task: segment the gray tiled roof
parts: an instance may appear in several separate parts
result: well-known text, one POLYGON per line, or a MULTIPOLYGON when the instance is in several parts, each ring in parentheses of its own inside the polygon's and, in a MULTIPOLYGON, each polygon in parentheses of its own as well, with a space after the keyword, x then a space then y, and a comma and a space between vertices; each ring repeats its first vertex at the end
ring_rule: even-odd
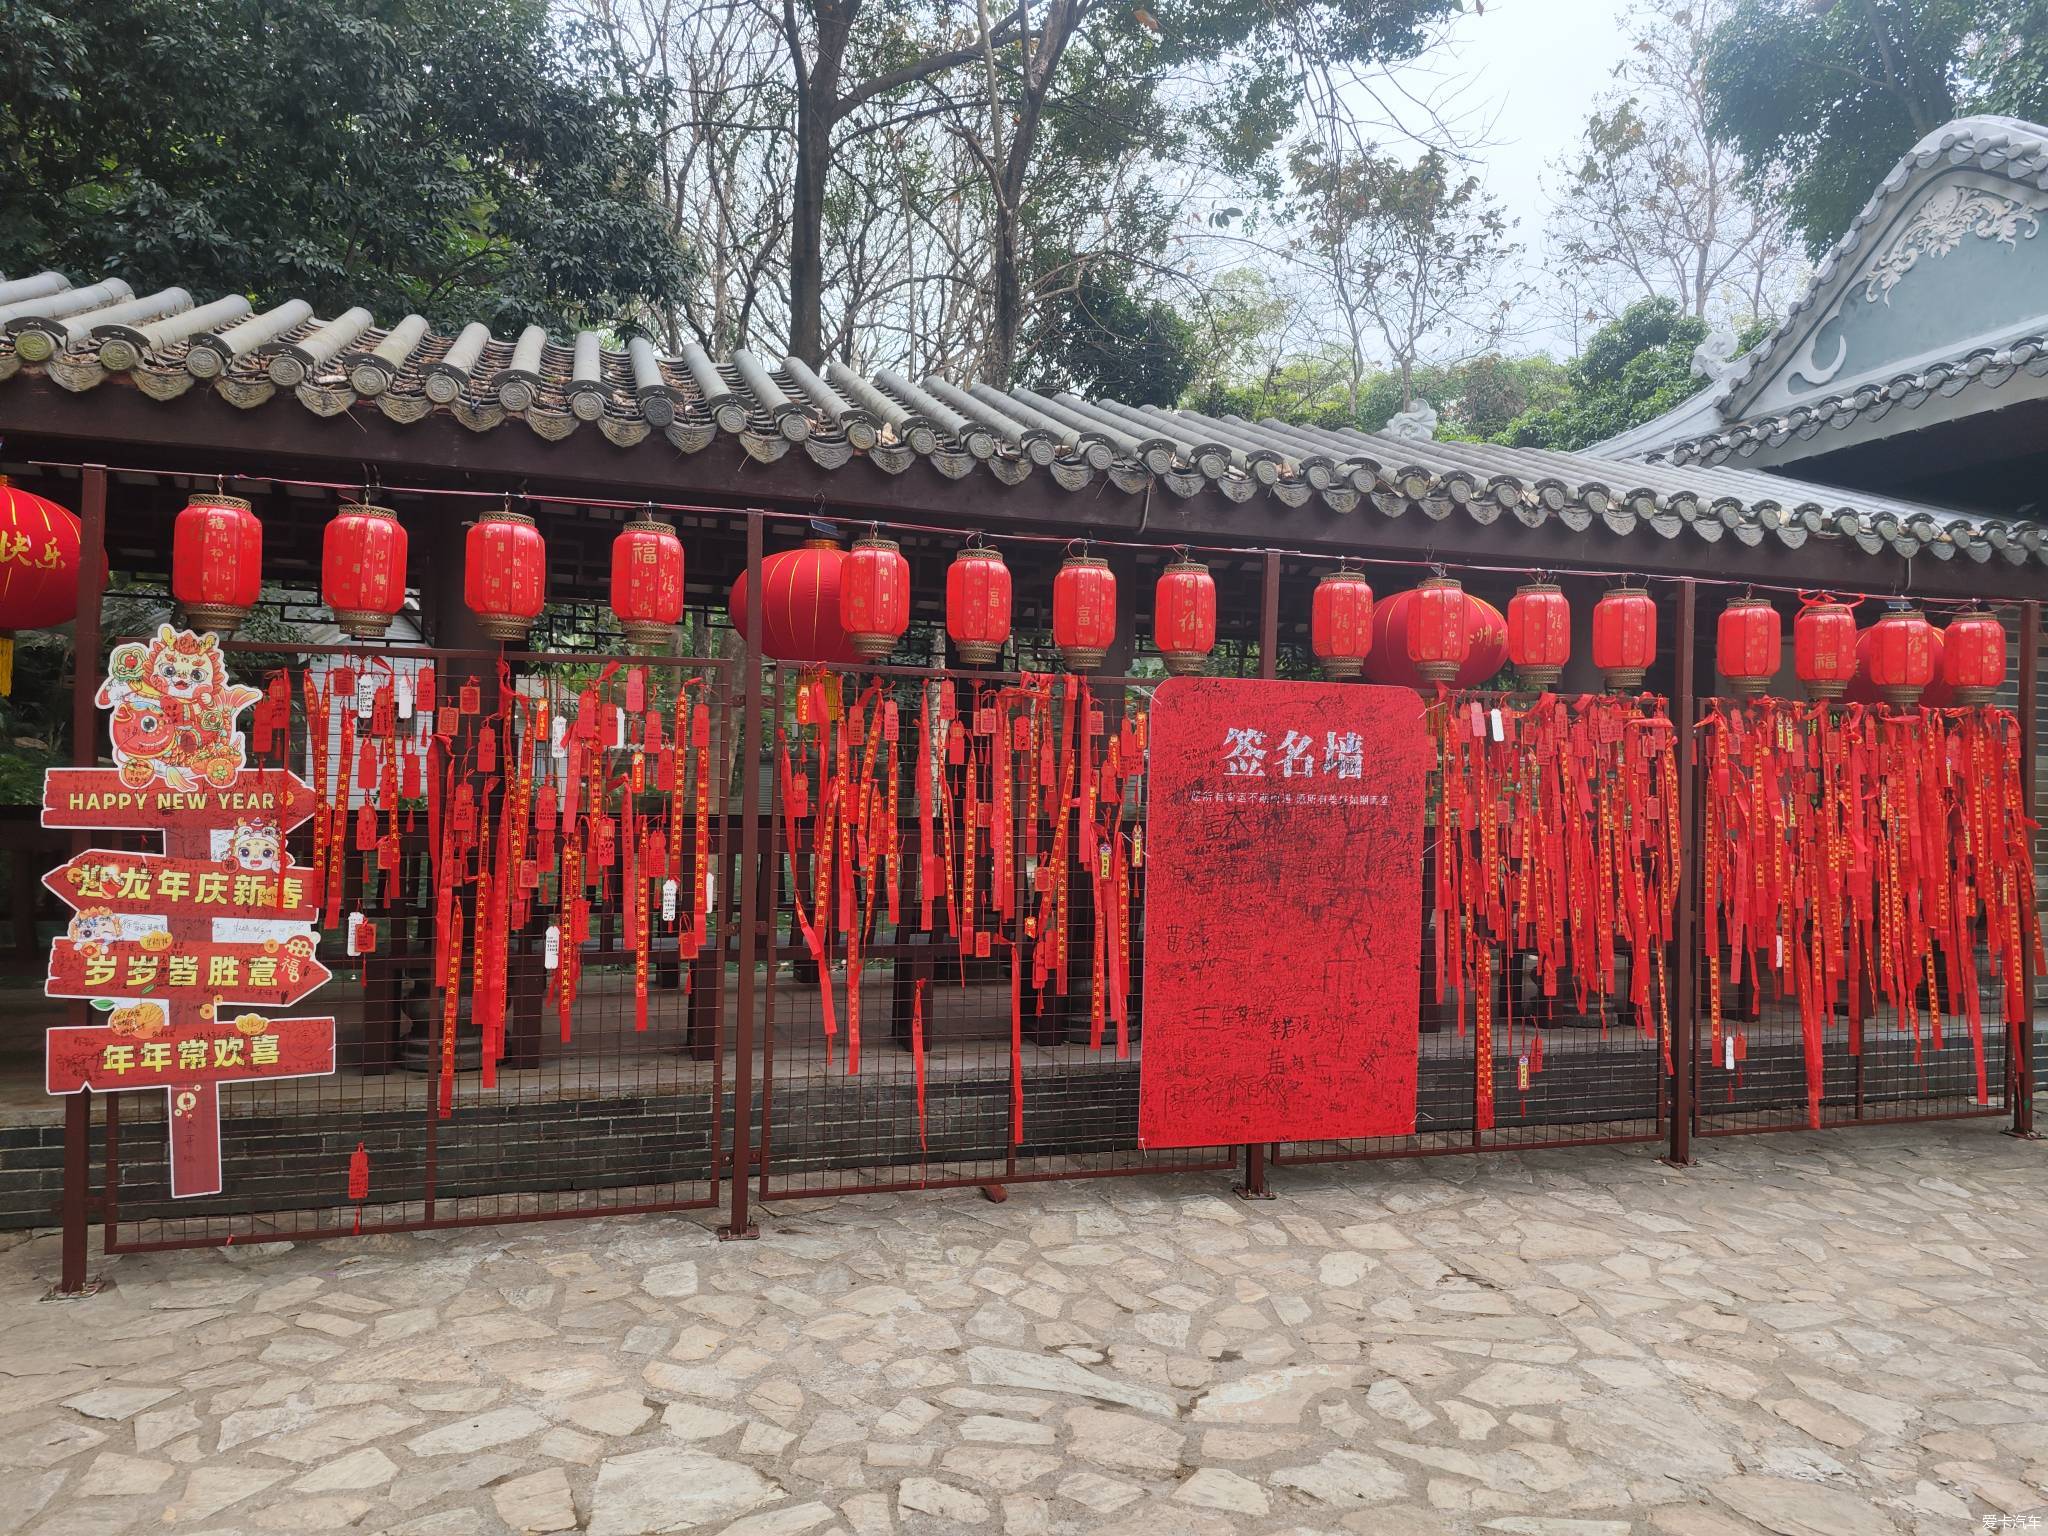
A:
POLYGON ((1786 410, 1728 419, 1745 385, 1763 379, 1782 360, 1845 265, 1867 258, 1872 232, 1923 173, 1943 167, 1968 167, 2039 189, 2048 189, 2048 128, 2011 117, 1980 116, 1956 120, 1924 136, 1890 171, 1835 245, 1817 264, 1806 289, 1771 333, 1737 361, 1728 375, 1666 415, 1620 435, 1599 447, 1620 457, 1666 459, 1675 464, 1717 464, 1831 428, 1838 429, 1970 389, 1995 390, 2018 375, 2048 376, 2048 296, 2042 301, 2043 328, 1993 347, 1978 347, 1891 378, 1812 398, 1786 410), (1702 419, 1715 423, 1711 430, 1699 431, 1702 419))
POLYGON ((248 411, 290 401, 320 417, 373 409, 401 425, 448 417, 477 433, 525 428, 552 442, 589 429, 626 448, 653 439, 690 454, 726 437, 763 463, 800 451, 828 470, 864 460, 868 471, 899 474, 921 458, 950 479, 985 473, 1011 485, 1042 471, 1070 493, 1101 484, 1136 495, 1155 483, 1184 498, 1213 488, 1234 503, 1269 496, 1292 508, 1314 501, 1342 513, 1369 503, 1385 514, 1561 525, 1674 540, 1800 548, 1812 539, 1841 540, 1867 553, 2048 566, 2048 535, 2039 524, 1965 518, 1948 509, 1725 468, 1632 463, 1589 455, 1412 438, 1182 411, 880 372, 868 377, 835 361, 815 372, 800 361, 739 352, 720 362, 692 344, 668 357, 641 338, 616 347, 591 330, 561 341, 533 327, 508 340, 474 324, 453 336, 434 333, 418 315, 381 327, 364 308, 325 320, 296 299, 259 313, 237 295, 199 305, 180 288, 138 297, 119 279, 84 288, 48 273, 0 286, 0 382, 27 368, 80 396, 102 385, 129 386, 160 402, 203 388, 248 411))

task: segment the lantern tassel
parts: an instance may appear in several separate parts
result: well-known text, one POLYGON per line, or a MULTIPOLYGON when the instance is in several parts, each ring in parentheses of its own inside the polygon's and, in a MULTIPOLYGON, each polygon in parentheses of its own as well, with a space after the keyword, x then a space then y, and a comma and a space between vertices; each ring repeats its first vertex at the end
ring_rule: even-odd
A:
POLYGON ((0 696, 11 696, 13 683, 14 639, 12 633, 0 631, 0 696))

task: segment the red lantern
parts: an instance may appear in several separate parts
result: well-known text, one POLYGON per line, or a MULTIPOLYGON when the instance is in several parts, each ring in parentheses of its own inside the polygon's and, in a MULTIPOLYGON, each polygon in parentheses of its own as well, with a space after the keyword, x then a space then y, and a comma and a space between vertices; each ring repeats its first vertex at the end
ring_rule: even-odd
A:
POLYGON ((985 546, 970 545, 958 552, 947 573, 946 600, 946 626, 960 660, 971 665, 988 665, 996 662, 1010 634, 1012 613, 1012 579, 1001 553, 985 546))
POLYGON ((1639 690, 1656 652, 1656 609, 1652 596, 1642 588, 1620 587, 1608 591, 1596 605, 1593 616, 1592 650, 1595 667, 1605 675, 1608 692, 1621 693, 1639 690))
POLYGON ((841 568, 838 601, 840 624, 858 657, 871 662, 887 657, 908 626, 910 575, 908 564, 894 540, 872 535, 855 541, 841 568))
POLYGON ((1053 637, 1063 665, 1074 671, 1092 671, 1101 666, 1116 634, 1116 582, 1105 560, 1085 554, 1070 554, 1055 579, 1053 591, 1053 637))
MULTIPOLYGON (((1428 686, 1408 651, 1408 634, 1417 601, 1417 588, 1395 593, 1374 606, 1372 650, 1365 665, 1365 675, 1376 683, 1420 689, 1428 686)), ((1474 688, 1492 678, 1508 660, 1505 617, 1491 604, 1466 591, 1465 596, 1468 654, 1449 686, 1456 688, 1474 688)))
POLYGON ((1717 666, 1734 696, 1749 699, 1763 693, 1782 664, 1782 619, 1775 607, 1766 600, 1746 597, 1726 605, 1717 622, 1717 666))
POLYGON ((652 517, 627 522, 614 540, 611 555, 610 605, 629 645, 639 650, 661 650, 669 645, 683 614, 685 558, 681 542, 672 526, 652 517))
POLYGON ((1806 602, 1793 622, 1795 674, 1813 699, 1840 699, 1856 675, 1858 635, 1852 608, 1826 596, 1806 602))
POLYGON ((1871 630, 1864 646, 1866 667, 1872 684, 1886 701, 1900 708, 1915 704, 1934 676, 1936 657, 1936 633, 1921 611, 1902 604, 1886 613, 1871 630))
POLYGON ((1168 672, 1174 675, 1188 675, 1200 672, 1216 641, 1216 590, 1207 565, 1187 557, 1183 551, 1183 557, 1165 567, 1155 586, 1154 641, 1163 658, 1168 672))
POLYGON ((211 493, 194 493, 174 521, 172 559, 172 592, 191 623, 203 629, 232 633, 258 601, 260 594, 263 528, 246 499, 211 493))
POLYGON ((1407 627, 1407 652, 1425 682, 1444 687, 1454 682, 1469 656, 1472 640, 1465 592, 1455 579, 1434 576, 1416 587, 1407 627))
POLYGON ((506 510, 486 513, 468 529, 465 544, 464 600, 488 637, 504 642, 524 641, 544 605, 547 577, 545 543, 531 517, 506 510))
POLYGON ((10 487, 5 477, 0 475, 0 550, 8 557, 0 562, 0 696, 11 693, 14 631, 45 628, 69 622, 76 614, 81 527, 78 517, 52 501, 10 487))
POLYGON ((2007 676, 2007 639, 2003 625, 1989 613, 1974 609, 1957 614, 1945 628, 1942 673, 1956 705, 1976 707, 1988 704, 2007 676))
POLYGON ((1347 680, 1359 677, 1374 642, 1374 594, 1364 575, 1341 568, 1319 580, 1312 599, 1311 632, 1312 649, 1330 680, 1347 680))
POLYGON ((323 532, 321 592, 337 626, 351 638, 378 639, 385 634, 392 618, 402 609, 406 590, 408 536, 391 509, 365 503, 343 503, 323 532))
MULTIPOLYGON (((817 538, 767 557, 762 564, 764 600, 761 645, 764 654, 774 660, 824 664, 847 664, 856 659, 853 647, 840 623, 839 590, 846 550, 829 538, 817 538)), ((751 606, 747 572, 743 572, 730 589, 728 610, 734 626, 743 636, 749 632, 751 606)))
POLYGON ((1547 692, 1555 687, 1571 654, 1571 617, 1569 601, 1555 584, 1539 581, 1520 586, 1509 602, 1506 615, 1506 641, 1509 660, 1530 685, 1547 692))

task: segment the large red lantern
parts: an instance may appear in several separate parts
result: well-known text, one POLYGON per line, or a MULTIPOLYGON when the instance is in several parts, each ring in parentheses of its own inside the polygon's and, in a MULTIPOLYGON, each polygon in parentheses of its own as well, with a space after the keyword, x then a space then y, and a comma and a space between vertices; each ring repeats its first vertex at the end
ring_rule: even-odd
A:
POLYGON ((1907 707, 1917 702, 1934 676, 1937 659, 1935 630, 1922 613, 1908 605, 1900 605, 1885 614, 1859 645, 1870 681, 1884 700, 1897 707, 1907 707))
POLYGON ((1731 693, 1739 698, 1752 698, 1764 692, 1782 664, 1782 619, 1774 605, 1763 599, 1744 597, 1726 605, 1717 622, 1717 668, 1727 681, 1731 693))
POLYGON ((323 532, 321 592, 337 626, 351 638, 380 639, 404 604, 409 541, 407 533, 392 510, 368 503, 343 503, 323 532))
MULTIPOLYGON (((1365 666, 1365 675, 1375 683, 1421 689, 1429 686, 1409 654, 1408 637, 1419 589, 1411 589, 1393 594, 1375 605, 1372 649, 1365 666)), ((1469 646, 1465 661, 1453 678, 1450 687, 1474 688, 1491 679, 1508 660, 1504 615, 1491 604, 1466 591, 1466 629, 1469 646)))
POLYGON ((1183 553, 1181 558, 1166 566, 1155 586, 1154 641, 1170 674, 1188 675, 1200 672, 1215 643, 1217 618, 1215 583, 1207 566, 1183 553))
POLYGON ((1329 680, 1347 680, 1359 677, 1374 642, 1374 594, 1364 575, 1342 568, 1321 578, 1312 597, 1311 630, 1312 649, 1329 680))
MULTIPOLYGON (((848 664, 856 659, 852 645, 840 622, 839 591, 846 551, 830 538, 814 538, 797 548, 772 554, 762 561, 763 587, 761 647, 764 654, 773 660, 820 664, 848 664)), ((747 573, 742 572, 729 593, 728 611, 735 628, 743 635, 750 633, 751 604, 747 573)))
POLYGON ((948 570, 946 589, 946 626, 960 660, 971 665, 990 665, 998 660, 1012 628, 1012 580, 1005 561, 998 551, 981 545, 969 545, 958 553, 948 570))
POLYGON ((1063 665, 1074 671, 1093 671, 1101 666, 1116 634, 1116 582, 1105 560, 1084 553, 1068 555, 1055 579, 1053 591, 1053 637, 1063 665))
POLYGON ((2004 627, 1993 615, 1974 608, 1955 615, 1943 634, 1942 675, 1957 705, 1975 707, 1988 704, 2007 676, 2007 639, 2004 627))
POLYGON ((1437 575, 1416 587, 1407 627, 1407 653, 1425 682, 1446 687, 1454 681, 1469 656, 1471 645, 1469 614, 1463 589, 1455 579, 1437 575))
POLYGON ((1592 630, 1593 662, 1605 677, 1608 692, 1621 693, 1639 690, 1656 653, 1656 607, 1650 593, 1643 588, 1619 587, 1608 591, 1594 607, 1592 630))
POLYGON ((651 517, 628 521, 614 540, 611 554, 610 605, 629 645, 642 650, 661 650, 670 644, 685 606, 684 585, 685 561, 682 543, 671 525, 651 517))
POLYGON ((532 518, 506 509, 484 514, 467 532, 465 544, 464 599, 488 637, 503 642, 523 642, 544 605, 547 580, 545 543, 532 518))
POLYGON ((11 693, 14 631, 45 628, 69 622, 76 614, 78 571, 82 534, 80 520, 65 508, 46 499, 11 487, 5 477, 0 475, 0 695, 11 693))
POLYGON ((214 493, 194 493, 177 516, 173 529, 172 592, 191 623, 202 629, 233 633, 260 598, 263 528, 246 499, 214 493))
POLYGON ((873 534, 856 541, 841 565, 838 601, 840 623, 857 657, 874 662, 888 655, 907 628, 909 617, 910 569, 896 541, 873 534))
POLYGON ((1506 616, 1506 641, 1509 660, 1530 685, 1545 692, 1555 687, 1571 654, 1571 617, 1569 601, 1557 585, 1539 580, 1522 585, 1509 601, 1506 616))
POLYGON ((1826 700, 1841 698, 1856 675, 1858 635, 1852 608, 1825 595, 1805 602, 1793 625, 1795 674, 1812 698, 1826 700))

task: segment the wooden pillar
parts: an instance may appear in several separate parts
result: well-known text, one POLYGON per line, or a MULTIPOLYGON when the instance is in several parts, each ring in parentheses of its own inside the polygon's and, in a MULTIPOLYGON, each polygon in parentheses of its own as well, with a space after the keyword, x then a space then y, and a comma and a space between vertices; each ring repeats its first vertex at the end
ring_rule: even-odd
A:
MULTIPOLYGON (((1268 549, 1262 553, 1261 622, 1259 651, 1260 679, 1269 681, 1277 677, 1281 566, 1279 551, 1268 549)), ((1243 1149, 1243 1181, 1238 1192, 1244 1199, 1272 1198, 1266 1176, 1268 1147, 1262 1143, 1249 1143, 1243 1149)))
MULTIPOLYGON (((82 470, 81 531, 74 641, 74 681, 72 727, 72 763, 87 768, 98 762, 98 713, 95 701, 100 673, 101 607, 105 584, 105 545, 108 476, 105 467, 91 464, 82 470)), ((89 1089, 66 1097, 60 1277, 56 1294, 77 1296, 97 1287, 87 1278, 87 1225, 89 1214, 91 1097, 89 1089)), ((91 1023, 88 1003, 76 1000, 69 1005, 69 1023, 79 1027, 91 1023)), ((91 833, 81 830, 72 834, 72 853, 81 853, 90 845, 91 833)))
MULTIPOLYGON (((756 893, 761 871, 760 816, 760 767, 763 725, 761 623, 751 624, 742 661, 743 710, 739 763, 741 778, 741 842, 735 910, 740 915, 737 1011, 735 1038, 733 1137, 729 1218, 720 1235, 731 1240, 758 1236, 749 1214, 754 1145, 754 1046, 757 992, 756 964, 762 925, 756 920, 756 893)), ((763 592, 764 514, 756 508, 747 513, 748 590, 755 595, 763 592)))
MULTIPOLYGON (((2025 819, 2031 824, 2036 818, 2038 763, 2037 723, 2041 638, 2041 603, 2030 599, 2022 605, 2018 663, 2017 723, 2021 761, 2020 786, 2025 819)), ((2034 948, 2031 942, 2021 944, 2021 1014, 2010 1034, 2008 1048, 2013 1057, 2008 1077, 2012 1084, 2013 1135, 2031 1138, 2034 1133, 2035 1068, 2034 1064, 2035 1002, 2034 948)), ((2030 848, 2029 877, 2035 886, 2028 914, 2038 922, 2038 880, 2030 848)))
POLYGON ((1673 1075, 1667 1160, 1676 1167, 1689 1165, 1697 1044, 1698 940, 1701 914, 1696 911, 1698 769, 1695 752, 1697 591, 1695 582, 1690 577, 1680 581, 1674 656, 1675 687, 1671 705, 1678 759, 1678 805, 1666 811, 1678 815, 1679 875, 1670 1016, 1673 1075))

